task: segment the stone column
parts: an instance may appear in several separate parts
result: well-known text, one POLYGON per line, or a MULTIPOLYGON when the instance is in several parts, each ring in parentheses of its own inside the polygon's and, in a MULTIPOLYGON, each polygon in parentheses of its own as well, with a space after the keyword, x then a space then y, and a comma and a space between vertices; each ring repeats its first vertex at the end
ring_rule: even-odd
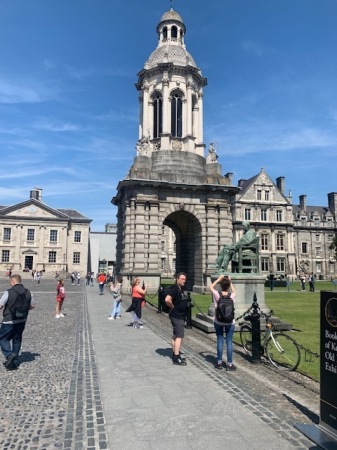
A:
POLYGON ((187 107, 186 116, 186 125, 187 123, 186 130, 186 135, 191 137, 192 133, 192 81, 188 79, 187 86, 187 100, 186 109, 187 107))
POLYGON ((162 83, 163 87, 163 106, 162 104, 163 112, 163 118, 162 116, 163 124, 163 134, 166 134, 170 132, 170 124, 168 108, 169 106, 169 81, 167 72, 164 72, 163 77, 162 83))
POLYGON ((198 102, 199 106, 199 110, 198 131, 198 143, 203 143, 203 93, 201 90, 199 93, 199 98, 198 102))
POLYGON ((141 139, 143 135, 143 97, 141 94, 139 97, 139 124, 138 139, 141 139))
POLYGON ((142 132, 144 136, 148 136, 149 120, 149 87, 147 83, 144 83, 143 88, 143 127, 142 132))
POLYGON ((134 259, 133 255, 134 247, 135 222, 135 199, 131 198, 126 206, 125 213, 125 233, 124 237, 125 241, 124 266, 124 270, 128 273, 132 273, 134 268, 134 259))

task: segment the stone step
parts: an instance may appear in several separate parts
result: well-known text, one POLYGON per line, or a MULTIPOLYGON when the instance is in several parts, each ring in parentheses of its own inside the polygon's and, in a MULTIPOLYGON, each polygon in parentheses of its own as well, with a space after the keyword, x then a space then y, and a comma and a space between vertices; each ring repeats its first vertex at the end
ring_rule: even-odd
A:
MULTIPOLYGON (((208 315, 204 315, 201 313, 197 313, 196 316, 192 318, 192 325, 199 329, 208 333, 216 333, 213 325, 213 318, 208 315)), ((273 324, 273 331, 289 331, 293 328, 291 323, 283 322, 280 318, 272 316, 271 320, 273 324)), ((242 320, 235 323, 235 331, 239 331, 241 326, 244 321, 242 320)), ((260 325, 261 331, 265 329, 266 324, 264 319, 260 319, 260 325)))

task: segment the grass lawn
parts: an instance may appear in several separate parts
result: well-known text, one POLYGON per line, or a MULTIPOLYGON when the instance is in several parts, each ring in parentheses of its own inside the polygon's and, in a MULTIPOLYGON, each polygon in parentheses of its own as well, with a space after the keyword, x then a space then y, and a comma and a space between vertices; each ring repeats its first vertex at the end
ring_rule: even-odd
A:
MULTIPOLYGON (((293 282, 290 287, 290 291, 286 288, 276 288, 271 292, 268 287, 265 291, 265 299, 267 307, 274 311, 274 315, 279 317, 284 321, 291 323, 294 329, 289 333, 298 343, 313 353, 319 354, 320 335, 319 324, 320 319, 319 312, 320 290, 325 290, 330 291, 335 290, 335 286, 331 282, 325 281, 318 281, 315 286, 316 292, 308 292, 308 285, 306 292, 301 292, 299 282, 293 282)), ((319 380, 319 363, 320 359, 301 350, 301 361, 297 370, 302 373, 307 375, 316 380, 319 380)), ((195 304, 192 314, 194 315, 201 310, 206 313, 211 302, 211 295, 202 295, 192 294, 192 298, 195 304)), ((239 343, 239 334, 235 333, 235 341, 239 343)))

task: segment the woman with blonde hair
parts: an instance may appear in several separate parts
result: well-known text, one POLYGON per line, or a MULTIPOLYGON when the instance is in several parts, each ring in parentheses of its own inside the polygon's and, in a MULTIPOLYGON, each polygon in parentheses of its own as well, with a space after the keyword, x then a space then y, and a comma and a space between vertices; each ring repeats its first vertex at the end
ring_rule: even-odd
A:
POLYGON ((144 288, 140 287, 140 278, 135 277, 132 282, 131 290, 132 302, 131 306, 125 312, 130 312, 133 316, 133 327, 139 329, 143 326, 138 322, 141 318, 142 313, 141 309, 142 307, 142 303, 145 302, 145 298, 147 287, 144 288))

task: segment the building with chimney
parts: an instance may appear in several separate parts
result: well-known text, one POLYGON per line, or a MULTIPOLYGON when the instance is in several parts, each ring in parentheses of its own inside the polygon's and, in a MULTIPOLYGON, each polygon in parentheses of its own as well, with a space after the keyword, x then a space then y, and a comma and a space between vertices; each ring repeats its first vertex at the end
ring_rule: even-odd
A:
POLYGON ((118 207, 117 220, 116 272, 125 276, 130 281, 133 276, 139 276, 152 286, 157 287, 161 278, 182 271, 187 273, 188 288, 198 292, 206 292, 216 258, 224 244, 236 242, 242 234, 242 221, 249 221, 259 235, 260 252, 259 271, 267 276, 270 272, 295 278, 301 272, 312 272, 321 277, 333 277, 336 272, 336 263, 330 246, 336 231, 336 219, 337 193, 328 194, 328 207, 306 206, 306 196, 302 195, 298 206, 294 204, 290 193, 285 195, 285 179, 281 176, 274 182, 264 169, 248 180, 240 180, 237 187, 232 185, 232 172, 223 174, 214 145, 210 143, 207 149, 203 139, 203 98, 207 80, 185 46, 186 27, 181 16, 171 8, 161 18, 156 28, 158 43, 138 74, 137 88, 140 106, 138 139, 135 144, 135 158, 125 179, 119 182, 116 193, 111 202, 118 207))
POLYGON ((22 274, 24 270, 32 270, 43 271, 46 276, 51 276, 58 272, 79 272, 84 276, 88 269, 89 232, 91 220, 73 209, 59 209, 51 208, 42 201, 42 188, 34 188, 30 193, 29 199, 10 206, 0 206, 0 272, 6 272, 9 268, 14 273, 22 274))

